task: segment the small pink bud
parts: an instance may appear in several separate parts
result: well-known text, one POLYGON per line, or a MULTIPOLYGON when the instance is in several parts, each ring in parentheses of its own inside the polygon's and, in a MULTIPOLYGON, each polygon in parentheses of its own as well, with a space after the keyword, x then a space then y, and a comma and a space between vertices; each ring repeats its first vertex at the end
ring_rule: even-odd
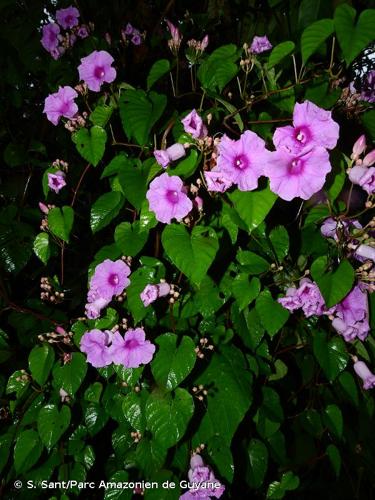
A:
POLYGON ((175 143, 166 150, 168 154, 171 161, 174 161, 179 159, 185 156, 186 154, 185 149, 183 145, 179 143, 175 143))
POLYGON ((48 214, 49 210, 47 206, 44 203, 40 202, 39 202, 39 207, 42 212, 42 213, 47 214, 48 214))
POLYGON ((194 200, 194 204, 199 211, 202 211, 203 209, 203 200, 200 196, 196 196, 194 200))
POLYGON ((374 149, 371 151, 364 157, 362 165, 367 167, 372 166, 375 162, 375 149, 374 149))
POLYGON ((207 47, 209 42, 209 38, 207 34, 202 40, 201 43, 201 48, 203 52, 207 47))
POLYGON ((362 134, 357 140, 353 146, 352 155, 351 154, 351 159, 355 160, 365 151, 366 147, 366 138, 364 134, 362 134))
POLYGON ((57 326, 55 329, 55 330, 58 334, 62 335, 66 334, 66 333, 65 329, 60 326, 57 326))

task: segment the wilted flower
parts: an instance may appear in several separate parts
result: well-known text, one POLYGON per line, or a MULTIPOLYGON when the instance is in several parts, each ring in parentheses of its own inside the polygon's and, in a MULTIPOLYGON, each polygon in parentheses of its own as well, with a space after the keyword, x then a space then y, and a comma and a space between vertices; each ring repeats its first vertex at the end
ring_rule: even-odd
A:
POLYGON ((254 53, 255 54, 259 54, 269 50, 272 49, 272 45, 269 41, 266 35, 264 36, 254 36, 250 48, 250 52, 254 53))
POLYGON ((171 288, 169 284, 165 283, 161 283, 156 285, 152 284, 148 284, 141 293, 140 297, 145 307, 149 305, 159 298, 165 296, 169 294, 171 288))
POLYGON ((356 220, 352 219, 348 220, 336 220, 330 217, 325 219, 320 229, 322 235, 327 238, 331 238, 335 240, 335 241, 339 241, 340 237, 345 237, 349 235, 350 228, 362 229, 362 225, 356 220))
POLYGON ((176 143, 164 150, 154 150, 154 156, 158 164, 164 168, 168 166, 170 162, 175 161, 185 156, 186 152, 184 147, 181 143, 176 143))
POLYGON ((155 349, 155 345, 145 339, 145 331, 141 328, 134 329, 129 329, 125 334, 124 339, 118 332, 114 333, 111 348, 111 356, 113 363, 122 365, 128 368, 136 368, 143 364, 147 364, 152 360, 155 349))
POLYGON ((354 167, 350 169, 349 176, 350 181, 354 184, 359 185, 363 189, 370 195, 375 193, 375 167, 358 166, 354 166, 354 167))
POLYGON ((339 135, 339 125, 331 118, 331 112, 320 108, 310 101, 295 104, 293 115, 293 126, 277 127, 272 138, 276 149, 282 148, 292 154, 299 154, 315 147, 320 147, 332 149, 336 146, 339 135))
POLYGON ((201 139, 207 135, 207 129, 203 122, 202 118, 201 118, 194 108, 185 118, 181 120, 184 127, 185 132, 189 133, 196 139, 201 139))
POLYGON ((48 187, 57 193, 66 185, 65 177, 65 173, 59 170, 54 173, 49 173, 47 174, 48 180, 48 187))
POLYGON ((92 290, 95 295, 89 295, 89 299, 91 297, 96 299, 100 297, 106 299, 112 299, 112 297, 120 295, 123 291, 130 283, 128 276, 130 275, 131 271, 128 265, 120 259, 114 261, 107 259, 100 264, 96 266, 95 271, 90 281, 90 290, 92 290))
POLYGON ((270 178, 270 189, 284 200, 289 201, 297 197, 307 200, 316 193, 323 187, 327 175, 331 170, 331 166, 328 152, 323 147, 316 147, 301 154, 292 154, 286 149, 279 149, 269 154, 269 160, 264 169, 264 174, 270 178))
POLYGON ((169 176, 166 172, 152 181, 147 192, 146 197, 148 199, 150 208, 155 214, 158 221, 169 224, 173 218, 179 221, 187 215, 192 209, 192 202, 185 193, 182 180, 177 176, 169 176))
POLYGON ((180 496, 180 500, 199 500, 213 497, 220 498, 223 494, 225 490, 225 486, 220 483, 215 477, 210 467, 206 466, 199 454, 194 454, 190 461, 190 468, 188 472, 188 477, 189 481, 188 483, 189 491, 180 496))
POLYGON ((89 89, 96 92, 100 91, 101 87, 104 82, 110 83, 114 81, 116 77, 116 70, 111 65, 115 59, 106 51, 97 51, 95 50, 89 55, 81 59, 81 63, 78 67, 79 75, 80 79, 86 83, 89 89))
POLYGON ((97 297, 99 298, 94 299, 93 298, 91 302, 89 301, 85 306, 85 313, 88 319, 95 319, 99 318, 102 310, 103 309, 109 304, 110 300, 111 299, 106 299, 99 296, 97 297))
POLYGON ((356 361, 354 364, 354 369, 356 373, 363 381, 363 388, 366 390, 370 389, 374 387, 375 387, 375 376, 369 369, 366 364, 362 361, 356 361))
POLYGON ((51 94, 45 99, 45 103, 43 112, 47 115, 47 119, 55 125, 57 125, 60 118, 63 117, 69 118, 73 118, 78 111, 78 107, 74 100, 78 95, 76 91, 72 87, 68 86, 59 87, 58 92, 51 94))
POLYGON ((332 313, 334 309, 327 310, 324 299, 316 283, 307 278, 302 278, 298 288, 291 287, 287 289, 286 296, 278 299, 278 302, 285 308, 291 312, 293 312, 298 309, 302 308, 304 315, 308 318, 314 315, 319 316, 332 313))
POLYGON ((112 332, 108 331, 102 331, 98 329, 93 329, 82 336, 80 343, 80 347, 81 351, 87 354, 87 360, 93 367, 100 368, 109 365, 112 361, 109 345, 112 337, 112 332))
POLYGON ((59 40, 58 36, 60 32, 60 27, 55 23, 50 23, 43 26, 42 31, 42 36, 41 43, 44 48, 49 52, 50 52, 58 48, 59 40))
POLYGON ((78 9, 72 6, 69 6, 68 8, 62 9, 56 11, 56 18, 61 27, 65 29, 68 29, 78 25, 78 19, 80 15, 78 9))
POLYGON ((356 285, 351 291, 335 308, 335 319, 332 321, 332 325, 338 333, 342 335, 346 341, 353 341, 357 336, 360 340, 364 340, 367 336, 370 329, 368 318, 368 305, 367 292, 362 289, 360 285, 356 285))
POLYGON ((265 141, 253 132, 246 130, 237 141, 230 139, 225 135, 222 138, 218 147, 217 170, 223 173, 228 180, 237 185, 241 191, 251 191, 258 187, 258 178, 263 175, 264 167, 271 153, 265 149, 265 141))

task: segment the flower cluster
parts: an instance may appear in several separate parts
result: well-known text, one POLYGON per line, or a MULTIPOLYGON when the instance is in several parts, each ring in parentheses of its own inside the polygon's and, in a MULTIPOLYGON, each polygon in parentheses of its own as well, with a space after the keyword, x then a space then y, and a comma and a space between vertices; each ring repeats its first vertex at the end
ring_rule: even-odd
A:
POLYGON ((172 38, 168 41, 168 45, 173 54, 177 54, 179 50, 181 44, 182 38, 182 36, 179 30, 173 23, 168 20, 166 20, 167 26, 172 38))
POLYGON ((364 153, 366 149, 366 139, 364 135, 361 135, 354 144, 351 157, 352 161, 355 162, 353 166, 349 167, 348 172, 350 181, 354 184, 358 185, 370 195, 375 194, 375 167, 373 166, 375 162, 375 149, 372 150, 362 158, 361 157, 364 153))
POLYGON ((135 28, 129 23, 128 23, 125 28, 126 29, 121 30, 121 35, 124 42, 127 43, 129 39, 132 44, 137 46, 142 44, 143 39, 144 37, 139 30, 135 28))
POLYGON ((180 500, 199 500, 205 498, 220 498, 223 494, 225 490, 225 486, 220 483, 215 477, 210 467, 204 464, 203 460, 199 454, 194 454, 190 461, 190 468, 188 472, 188 481, 187 486, 190 490, 180 496, 180 500))
POLYGON ((114 296, 116 297, 121 295, 126 287, 130 284, 130 280, 128 278, 131 272, 130 267, 121 259, 114 261, 107 259, 100 264, 96 266, 94 273, 90 281, 90 286, 87 297, 87 303, 85 307, 87 317, 91 319, 95 319, 99 317, 102 309, 107 306, 114 296))
POLYGON ((127 368, 137 368, 142 364, 148 364, 152 359, 155 351, 155 347, 150 341, 145 339, 145 332, 143 328, 138 328, 134 329, 128 329, 124 337, 117 331, 102 331, 98 329, 94 329, 85 333, 82 337, 80 343, 80 347, 81 351, 87 354, 87 361, 93 366, 97 368, 105 367, 112 363, 123 366, 127 368))
POLYGON ((278 299, 278 302, 285 308, 292 312, 298 309, 302 309, 306 318, 313 316, 320 316, 324 314, 332 314, 333 310, 331 309, 327 310, 324 299, 316 283, 307 278, 303 278, 300 282, 298 288, 293 287, 287 288, 286 296, 278 299))
POLYGON ((54 59, 58 59, 66 50, 74 45, 77 39, 77 37, 82 39, 87 37, 89 34, 89 29, 85 24, 79 25, 79 19, 80 15, 78 9, 70 5, 69 7, 62 9, 56 11, 56 21, 43 26, 41 44, 50 54, 54 59), (62 34, 61 29, 66 30, 66 32, 62 34))

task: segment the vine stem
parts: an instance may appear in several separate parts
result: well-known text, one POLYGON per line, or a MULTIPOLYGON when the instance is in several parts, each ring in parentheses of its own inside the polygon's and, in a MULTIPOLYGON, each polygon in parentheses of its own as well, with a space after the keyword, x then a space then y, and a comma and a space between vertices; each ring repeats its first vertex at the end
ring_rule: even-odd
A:
POLYGON ((88 163, 85 168, 83 172, 80 177, 75 189, 74 190, 73 196, 71 204, 71 208, 74 205, 77 195, 79 189, 84 177, 86 174, 91 164, 89 163, 88 163))

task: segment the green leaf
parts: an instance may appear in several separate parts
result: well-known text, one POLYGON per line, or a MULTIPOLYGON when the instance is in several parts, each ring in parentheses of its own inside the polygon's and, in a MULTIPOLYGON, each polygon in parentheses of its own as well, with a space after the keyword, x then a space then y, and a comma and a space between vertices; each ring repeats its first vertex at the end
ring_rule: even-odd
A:
POLYGON ((277 258, 281 262, 287 256, 289 248, 289 236, 287 230, 282 226, 278 226, 272 230, 269 235, 269 238, 271 242, 272 246, 277 258))
POLYGON ((147 424, 147 429, 153 433, 154 438, 165 446, 169 448, 174 445, 182 438, 186 431, 189 422, 194 412, 194 405, 192 396, 184 389, 178 388, 173 393, 165 394, 158 392, 153 392, 149 397, 146 403, 145 413, 147 424))
POLYGON ((203 317, 212 317, 220 307, 224 304, 225 300, 221 297, 220 289, 216 285, 214 281, 207 275, 202 281, 199 287, 195 292, 193 297, 193 301, 196 306, 198 311, 202 314, 203 317))
POLYGON ((39 437, 48 450, 50 451, 60 438, 69 426, 71 418, 71 414, 70 409, 67 405, 63 405, 59 413, 58 408, 55 404, 49 404, 40 409, 37 422, 39 437))
POLYGON ((0 436, 0 447, 2 451, 0 455, 0 471, 1 473, 8 461, 12 446, 14 437, 12 432, 7 432, 7 433, 0 436))
POLYGON ((257 439, 253 438, 250 442, 247 450, 249 459, 249 465, 247 477, 250 487, 256 489, 260 487, 263 483, 268 466, 268 451, 266 447, 263 442, 257 439))
POLYGON ((239 58, 237 48, 234 44, 230 44, 219 47, 200 65, 197 75, 204 88, 214 92, 217 88, 221 94, 224 88, 236 75, 238 71, 238 65, 234 63, 239 58))
POLYGON ((138 431, 143 433, 146 425, 145 418, 145 410, 144 410, 147 397, 148 397, 148 392, 142 391, 139 393, 131 392, 124 397, 122 404, 122 409, 125 417, 128 422, 138 431))
POLYGON ((260 274, 269 270, 270 269, 270 265, 264 258, 253 252, 247 251, 239 250, 236 256, 237 261, 243 266, 248 273, 252 275, 256 274, 260 274))
POLYGON ((314 354, 325 375, 329 381, 333 381, 345 368, 347 364, 349 356, 346 350, 345 344, 342 338, 336 337, 327 342, 327 336, 325 332, 316 332, 313 339, 313 348, 314 354))
POLYGON ((35 346, 30 353, 28 361, 31 374, 34 380, 41 386, 43 386, 47 380, 55 359, 54 351, 50 345, 45 343, 41 346, 35 346))
POLYGON ((155 269, 147 266, 144 266, 139 268, 131 274, 130 280, 130 284, 127 289, 127 303, 135 324, 142 320, 147 314, 150 309, 145 307, 140 297, 140 295, 146 286, 146 285, 154 282, 156 278, 156 273, 155 269))
POLYGON ((301 38, 301 47, 303 63, 305 64, 312 54, 314 54, 323 42, 333 33, 334 29, 334 25, 332 19, 321 19, 308 26, 303 32, 301 38))
POLYGON ((106 131, 100 126, 95 125, 89 129, 83 128, 73 134, 72 139, 76 146, 77 150, 82 157, 94 166, 97 166, 104 154, 107 137, 106 131))
POLYGON ((267 499, 278 500, 284 498, 287 491, 294 490, 298 488, 300 482, 298 476, 295 476, 293 472, 289 471, 282 475, 281 482, 273 481, 269 486, 267 493, 267 499))
POLYGON ((373 142, 374 141, 375 141, 375 109, 371 109, 361 114, 361 120, 363 125, 367 132, 370 136, 373 142))
POLYGON ((245 192, 238 190, 236 190, 232 193, 228 195, 232 202, 235 209, 247 227, 249 232, 253 230, 261 224, 271 209, 278 197, 267 188, 262 190, 245 192))
POLYGON ((269 381, 278 380, 282 379, 286 375, 288 371, 288 367, 287 366, 281 359, 277 359, 274 364, 276 371, 275 373, 270 375, 268 378, 269 381))
POLYGON ((73 209, 69 206, 64 206, 61 208, 53 208, 49 210, 48 215, 48 226, 51 232, 56 236, 66 242, 69 242, 70 233, 72 229, 74 220, 74 213, 73 209))
POLYGON ((311 266, 311 274, 314 280, 317 284, 324 298, 327 308, 329 308, 340 302, 351 290, 355 276, 355 272, 348 260, 342 260, 336 270, 332 272, 327 271, 328 261, 327 256, 321 256, 316 259, 311 266))
POLYGON ((70 361, 63 365, 56 364, 53 370, 53 375, 55 384, 59 389, 62 388, 72 396, 76 393, 84 379, 87 371, 87 365, 86 358, 82 353, 73 352, 70 361))
POLYGON ((107 226, 119 213, 123 205, 124 201, 121 193, 112 191, 104 194, 99 197, 94 203, 91 208, 90 221, 90 225, 93 232, 94 233, 107 226))
POLYGON ((290 41, 286 41, 277 45, 273 48, 271 53, 267 64, 267 68, 270 69, 274 66, 280 62, 287 56, 293 52, 295 48, 295 46, 294 42, 290 41))
POLYGON ((337 478, 338 476, 339 478, 341 467, 341 457, 340 453, 338 449, 335 445, 331 444, 330 443, 327 447, 326 452, 329 458, 333 468, 337 478))
POLYGON ((171 224, 165 227, 161 238, 164 249, 167 255, 181 272, 183 272, 194 284, 199 285, 205 276, 214 259, 219 246, 217 236, 213 229, 200 226, 195 226, 190 235, 183 225, 171 224))
POLYGON ((208 391, 206 405, 207 409, 201 421, 194 442, 195 446, 205 442, 213 436, 220 436, 229 447, 234 434, 249 408, 252 400, 252 376, 247 368, 245 359, 240 350, 233 346, 221 345, 221 353, 215 352, 212 357, 210 362, 204 371, 197 379, 195 385, 202 384, 208 391))
POLYGON ((46 265, 51 255, 51 252, 49 244, 49 236, 46 232, 41 232, 35 237, 33 248, 34 252, 39 259, 46 265))
POLYGON ((98 403, 93 402, 86 405, 84 413, 84 421, 87 428, 91 436, 93 436, 102 430, 105 426, 108 420, 109 416, 105 409, 98 403))
POLYGON ((29 377, 24 370, 16 370, 9 378, 6 388, 6 394, 10 394, 14 392, 16 393, 16 397, 19 398, 25 393, 27 388, 29 385, 30 381, 29 377))
POLYGON ((36 431, 29 429, 21 432, 17 439, 14 449, 14 466, 17 474, 23 473, 30 469, 38 460, 42 452, 43 447, 38 435, 36 431))
POLYGON ((145 200, 151 168, 154 163, 146 160, 142 165, 129 163, 129 162, 124 165, 119 175, 120 184, 124 195, 131 204, 138 210, 140 210, 145 200))
POLYGON ((101 127, 105 127, 111 116, 113 112, 113 108, 112 106, 104 105, 98 105, 93 111, 90 115, 90 121, 95 125, 97 125, 101 127))
POLYGON ((160 59, 154 63, 149 72, 147 79, 147 90, 149 91, 152 86, 163 76, 168 72, 170 71, 170 65, 169 60, 165 59, 160 59))
POLYGON ((373 41, 374 36, 375 14, 375 9, 369 9, 362 11, 359 16, 357 24, 355 24, 356 14, 356 10, 346 3, 338 6, 335 11, 334 16, 334 24, 338 41, 342 50, 346 63, 349 66, 356 56, 373 41))
POLYGON ((260 280, 255 277, 249 280, 249 275, 246 273, 240 273, 234 278, 232 285, 232 289, 234 297, 235 297, 240 311, 244 309, 259 295, 261 287, 260 280))
POLYGON ((338 381, 347 399, 356 407, 358 407, 359 403, 358 391, 356 383, 351 373, 345 371, 338 376, 338 381))
POLYGON ((256 310, 259 315, 261 322, 263 326, 269 334, 269 335, 273 336, 283 327, 287 320, 289 316, 289 312, 276 301, 273 298, 269 290, 263 290, 258 297, 256 301, 256 310))
POLYGON ((110 477, 109 482, 115 484, 119 488, 111 488, 105 489, 104 496, 104 500, 131 500, 133 496, 133 489, 125 489, 120 486, 128 482, 128 472, 120 470, 116 472, 110 477))
POLYGON ((120 249, 123 255, 130 256, 134 257, 141 251, 145 244, 148 238, 148 231, 144 231, 141 226, 140 221, 136 221, 132 223, 124 222, 120 224, 116 227, 114 237, 116 244, 120 249))
POLYGON ((0 214, 0 264, 6 272, 17 273, 27 264, 32 254, 33 248, 33 242, 35 235, 31 226, 22 222, 19 222, 8 215, 4 209, 0 214))
POLYGON ((334 435, 340 439, 342 437, 343 429, 343 420, 342 413, 339 407, 334 404, 329 404, 325 409, 323 419, 325 424, 328 428, 334 435))
POLYGON ((145 437, 146 438, 142 438, 137 447, 135 455, 138 464, 140 469, 145 473, 145 477, 150 477, 155 471, 159 470, 165 461, 167 453, 167 449, 164 444, 156 440, 145 437))
POLYGON ((221 477, 229 482, 233 482, 234 470, 234 462, 232 454, 230 449, 227 445, 225 441, 219 436, 212 436, 207 442, 206 451, 212 460, 214 464, 216 469, 221 477))
POLYGON ((154 124, 156 123, 163 113, 167 103, 167 99, 165 95, 161 95, 151 91, 148 95, 142 90, 126 89, 121 95, 119 104, 121 121, 125 132, 130 141, 134 139, 138 144, 143 146, 148 143, 149 135, 154 124))
POLYGON ((175 175, 179 176, 184 179, 190 177, 195 171, 198 165, 198 153, 195 149, 191 149, 187 156, 183 159, 173 168, 168 168, 167 173, 171 175, 175 175))
POLYGON ((196 360, 195 345, 193 341, 190 337, 184 336, 177 345, 178 336, 171 333, 167 333, 157 337, 155 342, 160 346, 151 364, 151 369, 156 382, 162 387, 170 391, 178 386, 188 375, 192 370, 196 360))

